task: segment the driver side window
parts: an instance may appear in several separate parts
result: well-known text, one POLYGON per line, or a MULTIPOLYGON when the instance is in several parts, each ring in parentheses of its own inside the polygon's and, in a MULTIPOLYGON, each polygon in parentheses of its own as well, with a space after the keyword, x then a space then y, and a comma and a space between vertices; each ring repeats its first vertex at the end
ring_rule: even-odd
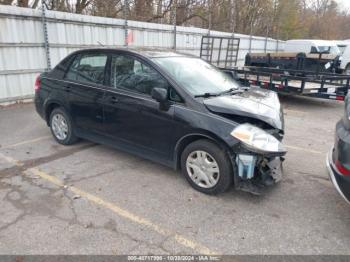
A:
POLYGON ((118 89, 126 89, 133 92, 145 94, 150 95, 153 88, 163 88, 168 90, 168 83, 157 71, 145 64, 134 58, 130 56, 124 55, 113 55, 111 61, 111 87, 118 89))

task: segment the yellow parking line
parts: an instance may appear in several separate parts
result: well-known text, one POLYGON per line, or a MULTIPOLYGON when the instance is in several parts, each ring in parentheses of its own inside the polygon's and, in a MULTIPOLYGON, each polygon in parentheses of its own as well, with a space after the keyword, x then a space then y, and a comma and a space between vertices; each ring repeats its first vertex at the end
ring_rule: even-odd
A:
MULTIPOLYGON (((156 224, 148 219, 141 217, 121 207, 114 203, 109 202, 99 197, 87 192, 80 189, 74 186, 68 186, 67 189, 73 193, 79 195, 84 198, 93 203, 104 207, 104 208, 108 209, 116 214, 129 220, 137 224, 147 227, 160 234, 164 236, 171 236, 178 244, 196 251, 201 254, 212 255, 217 255, 216 253, 205 246, 201 244, 182 235, 156 224)), ((60 187, 64 187, 65 185, 63 181, 42 171, 37 168, 31 168, 27 170, 32 174, 41 178, 55 185, 60 187)), ((0 157, 1 157, 10 163, 14 164, 17 166, 22 166, 23 164, 19 161, 12 158, 4 155, 0 153, 0 157)))
POLYGON ((0 149, 4 149, 16 147, 22 145, 33 143, 44 140, 51 137, 52 136, 41 136, 43 137, 39 137, 34 139, 28 140, 13 144, 2 146, 4 147, 0 147, 0 149))
POLYGON ((16 166, 24 166, 22 165, 24 164, 19 161, 11 157, 5 155, 1 153, 0 152, 0 157, 10 163, 16 166))
POLYGON ((310 149, 299 147, 287 145, 284 146, 287 148, 288 148, 296 150, 303 151, 316 154, 327 154, 324 152, 318 151, 310 149))

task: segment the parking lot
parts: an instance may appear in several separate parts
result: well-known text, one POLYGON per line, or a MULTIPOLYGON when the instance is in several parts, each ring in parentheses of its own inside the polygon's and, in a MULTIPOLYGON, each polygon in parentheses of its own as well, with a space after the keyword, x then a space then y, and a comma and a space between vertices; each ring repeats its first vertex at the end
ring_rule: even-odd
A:
POLYGON ((285 111, 286 133, 284 141, 288 151, 284 165, 284 177, 281 183, 258 196, 232 190, 220 196, 207 196, 192 189, 180 173, 159 165, 104 146, 82 141, 73 146, 65 147, 57 144, 51 136, 49 129, 36 113, 33 104, 25 104, 0 108, 0 196, 2 200, 0 207, 0 254, 7 254, 239 254, 350 254, 350 208, 338 194, 329 180, 325 164, 326 155, 333 143, 335 123, 339 120, 343 112, 343 103, 295 97, 282 97, 282 101, 285 111))

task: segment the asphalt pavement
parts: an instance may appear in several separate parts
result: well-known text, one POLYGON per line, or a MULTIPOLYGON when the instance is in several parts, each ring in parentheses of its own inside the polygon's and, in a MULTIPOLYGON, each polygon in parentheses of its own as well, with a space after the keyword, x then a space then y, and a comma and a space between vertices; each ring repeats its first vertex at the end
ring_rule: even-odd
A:
POLYGON ((207 196, 192 189, 180 173, 160 165, 111 148, 86 141, 82 141, 75 145, 66 147, 56 143, 44 121, 36 114, 33 104, 14 105, 0 109, 0 228, 0 254, 205 254, 350 254, 350 207, 338 194, 329 179, 325 163, 326 156, 333 143, 335 125, 343 113, 343 103, 339 102, 295 97, 281 97, 285 111, 286 131, 284 142, 288 150, 284 164, 284 176, 282 181, 259 196, 255 196, 232 189, 226 193, 218 196, 207 196))

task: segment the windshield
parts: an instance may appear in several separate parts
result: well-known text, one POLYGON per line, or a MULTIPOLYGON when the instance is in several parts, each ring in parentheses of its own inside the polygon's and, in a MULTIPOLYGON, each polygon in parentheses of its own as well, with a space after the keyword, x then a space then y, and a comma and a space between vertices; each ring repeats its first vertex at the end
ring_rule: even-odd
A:
POLYGON ((239 84, 229 76, 224 73, 217 68, 202 60, 198 58, 184 57, 160 57, 158 58, 153 58, 153 61, 159 65, 166 71, 178 82, 188 91, 195 96, 202 95, 208 93, 213 94, 217 94, 228 91, 231 89, 237 89, 239 86, 239 84))
POLYGON ((318 50, 320 53, 323 52, 328 52, 329 49, 329 54, 338 55, 342 54, 341 53, 340 48, 339 50, 338 46, 318 46, 318 50))
POLYGON ((347 46, 348 45, 338 45, 339 51, 340 49, 341 54, 343 54, 347 46))

